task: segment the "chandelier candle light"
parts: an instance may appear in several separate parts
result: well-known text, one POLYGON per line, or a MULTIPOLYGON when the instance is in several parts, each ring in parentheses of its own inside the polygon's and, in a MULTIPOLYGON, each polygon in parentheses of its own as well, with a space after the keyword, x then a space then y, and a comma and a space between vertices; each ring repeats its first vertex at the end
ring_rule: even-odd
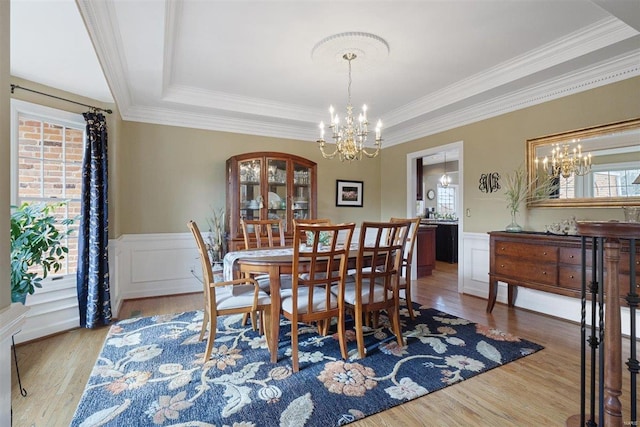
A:
POLYGON ((320 138, 317 142, 324 158, 333 159, 337 154, 341 161, 350 161, 362 159, 363 154, 367 157, 372 158, 377 156, 380 150, 382 141, 381 134, 381 129, 382 125, 379 119, 375 129, 375 151, 368 151, 365 147, 369 131, 368 128, 367 108, 364 104, 356 122, 353 115, 353 108, 351 104, 351 61, 356 59, 357 55, 351 52, 347 52, 342 56, 349 64, 348 99, 347 108, 347 112, 344 125, 340 125, 340 120, 338 115, 334 110, 333 106, 329 107, 330 117, 330 127, 336 146, 335 150, 329 154, 325 150, 325 126, 324 122, 320 122, 320 138))
MULTIPOLYGON (((574 147, 571 153, 570 151, 569 144, 563 144, 562 149, 558 143, 551 151, 551 161, 546 155, 542 161, 543 169, 550 176, 554 178, 561 176, 566 179, 572 175, 581 176, 588 174, 591 171, 592 161, 591 153, 584 155, 580 144, 574 147)), ((536 157, 535 162, 536 168, 538 168, 539 161, 536 157)), ((571 142, 575 143, 579 140, 574 140, 571 142)))

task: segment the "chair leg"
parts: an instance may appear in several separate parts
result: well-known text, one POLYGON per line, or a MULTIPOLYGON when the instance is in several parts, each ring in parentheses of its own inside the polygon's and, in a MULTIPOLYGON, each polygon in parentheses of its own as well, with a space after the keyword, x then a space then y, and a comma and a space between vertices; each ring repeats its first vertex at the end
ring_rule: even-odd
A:
POLYGON ((414 320, 415 317, 412 305, 411 290, 411 284, 409 280, 409 278, 407 278, 407 282, 404 289, 405 289, 405 299, 407 307, 410 317, 411 320, 414 320))
POLYGON ((404 343, 400 324, 399 313, 399 307, 400 306, 396 305, 388 310, 388 314, 390 315, 392 323, 393 331, 396 336, 397 340, 399 346, 404 346, 404 343))
POLYGON ((251 323, 253 331, 256 331, 257 329, 257 325, 256 320, 257 312, 252 312, 250 313, 251 323))
POLYGON ((340 312, 338 319, 338 323, 337 326, 339 342, 342 358, 346 360, 347 358, 346 332, 345 325, 344 312, 340 312))
POLYGON ((355 320, 356 338, 358 350, 360 358, 364 358, 366 355, 364 344, 363 325, 363 315, 361 307, 356 306, 355 311, 355 320))
POLYGON ((259 319, 260 323, 260 329, 265 337, 266 341, 270 354, 278 347, 272 344, 270 340, 270 309, 266 308, 261 311, 259 319))
POLYGON ((293 320, 291 322, 291 345, 292 351, 291 355, 292 361, 292 366, 293 372, 299 372, 298 348, 298 326, 297 321, 293 320))
POLYGON ((210 358, 216 334, 217 324, 217 319, 212 316, 208 316, 211 317, 210 322, 209 333, 208 335, 206 348, 204 356, 203 363, 206 363, 210 358))
POLYGON ((203 316, 203 320, 201 329, 199 337, 199 341, 202 341, 204 337, 205 332, 207 328, 207 326, 209 319, 209 314, 207 309, 205 308, 203 316))

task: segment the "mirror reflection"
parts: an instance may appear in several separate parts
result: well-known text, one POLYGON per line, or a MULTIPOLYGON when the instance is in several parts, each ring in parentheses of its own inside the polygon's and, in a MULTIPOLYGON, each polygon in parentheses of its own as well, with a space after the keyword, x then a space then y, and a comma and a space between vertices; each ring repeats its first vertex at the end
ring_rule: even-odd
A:
POLYGON ((555 186, 548 198, 530 201, 529 206, 565 207, 574 206, 609 206, 640 205, 640 118, 627 121, 527 140, 527 163, 529 184, 533 187, 533 183, 551 180, 555 186))

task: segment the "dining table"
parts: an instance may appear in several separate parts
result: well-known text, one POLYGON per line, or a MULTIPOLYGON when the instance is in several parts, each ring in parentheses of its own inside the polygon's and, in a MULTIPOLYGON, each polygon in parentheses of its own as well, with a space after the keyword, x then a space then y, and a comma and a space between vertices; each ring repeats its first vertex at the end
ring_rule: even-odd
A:
MULTIPOLYGON (((271 300, 271 311, 268 341, 275 346, 275 351, 271 351, 271 363, 277 363, 277 347, 279 340, 279 333, 281 302, 281 275, 294 275, 293 258, 293 247, 270 248, 262 248, 248 249, 228 252, 223 259, 223 273, 225 281, 235 278, 243 277, 247 274, 254 275, 264 274, 269 276, 269 288, 271 300)), ((349 253, 350 263, 355 261, 358 255, 358 244, 352 244, 349 253)), ((299 266, 297 273, 304 273, 304 266, 299 266)))

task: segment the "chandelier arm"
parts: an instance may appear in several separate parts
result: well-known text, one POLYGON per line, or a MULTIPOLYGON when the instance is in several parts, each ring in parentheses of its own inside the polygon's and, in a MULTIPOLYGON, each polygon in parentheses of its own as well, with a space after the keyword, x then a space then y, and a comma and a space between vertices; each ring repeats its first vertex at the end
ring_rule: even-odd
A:
POLYGON ((376 147, 375 151, 371 152, 367 151, 367 149, 363 147, 361 151, 363 154, 369 158, 373 158, 377 156, 379 154, 380 148, 380 144, 378 143, 376 143, 376 147))
POLYGON ((327 154, 325 151, 325 141, 323 140, 318 140, 319 147, 322 155, 323 155, 323 158, 329 159, 333 159, 338 154, 339 150, 338 151, 338 147, 336 144, 336 149, 331 153, 327 154))

